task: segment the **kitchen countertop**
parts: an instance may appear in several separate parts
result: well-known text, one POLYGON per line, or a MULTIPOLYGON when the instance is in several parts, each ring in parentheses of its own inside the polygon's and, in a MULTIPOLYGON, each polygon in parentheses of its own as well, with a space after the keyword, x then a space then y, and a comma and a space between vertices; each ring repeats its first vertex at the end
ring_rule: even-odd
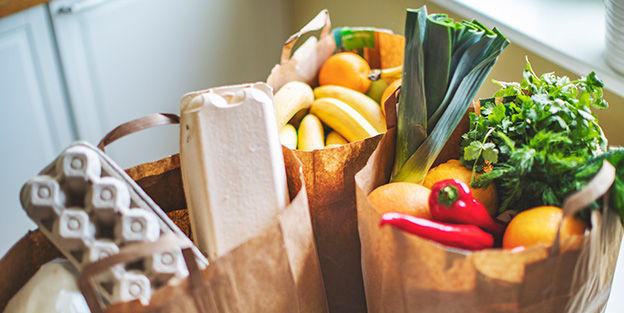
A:
POLYGON ((23 10, 37 5, 50 2, 52 0, 0 0, 0 18, 4 17, 23 10))

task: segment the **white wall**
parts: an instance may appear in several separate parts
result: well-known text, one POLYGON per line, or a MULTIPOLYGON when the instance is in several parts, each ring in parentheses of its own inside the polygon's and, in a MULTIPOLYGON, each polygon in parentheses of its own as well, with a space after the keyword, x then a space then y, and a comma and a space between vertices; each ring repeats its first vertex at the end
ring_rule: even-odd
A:
MULTIPOLYGON (((390 29, 399 34, 403 34, 405 25, 405 12, 407 8, 419 8, 426 4, 429 13, 449 13, 448 11, 428 1, 420 0, 415 1, 401 0, 384 1, 372 0, 343 1, 321 0, 310 1, 302 0, 292 0, 292 15, 294 27, 301 27, 321 9, 328 9, 331 17, 333 27, 348 26, 371 26, 390 29)), ((566 75, 573 79, 579 77, 522 47, 512 42, 503 53, 477 95, 478 98, 490 97, 499 87, 491 82, 492 78, 502 81, 520 81, 525 64, 525 55, 528 57, 537 75, 547 72, 554 72, 558 75, 566 75)), ((595 112, 611 145, 624 145, 624 134, 621 130, 621 120, 624 116, 624 99, 606 90, 605 99, 611 104, 609 109, 595 112)), ((449 15, 459 21, 463 19, 472 20, 470 16, 449 15)), ((492 27, 497 25, 486 25, 492 27)), ((573 36, 573 32, 569 33, 573 36)))
MULTIPOLYGON (((81 139, 96 144, 106 133, 121 123, 155 112, 179 113, 179 103, 184 93, 206 88, 266 80, 271 69, 280 59, 281 47, 290 34, 290 4, 288 0, 198 0, 179 2, 168 0, 108 0, 94 7, 70 14, 47 14, 48 5, 44 4, 0 19, 0 53, 0 100, 0 111, 7 120, 0 129, 0 171, 4 175, 0 180, 3 203, 0 212, 4 218, 0 223, 0 257, 30 229, 37 227, 27 217, 19 202, 19 191, 24 183, 38 173, 74 140, 81 139), (73 131, 72 117, 96 123, 84 123, 87 133, 78 127, 77 136, 73 131), (56 141, 49 138, 61 132, 66 135, 56 141), (50 83, 50 75, 57 75, 59 79, 50 83), (11 38, 26 32, 17 42, 11 38), (58 43, 61 53, 57 53, 54 42, 58 43), (83 110, 91 104, 93 110, 83 110)), ((124 168, 159 159, 179 151, 178 126, 167 126, 145 131, 116 142, 106 151, 124 168)))

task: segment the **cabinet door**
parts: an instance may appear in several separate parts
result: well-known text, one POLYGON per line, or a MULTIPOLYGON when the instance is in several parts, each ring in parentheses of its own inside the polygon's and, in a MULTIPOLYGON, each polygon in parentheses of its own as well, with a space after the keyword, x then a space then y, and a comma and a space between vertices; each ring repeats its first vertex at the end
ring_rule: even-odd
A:
POLYGON ((6 250, 30 229, 36 228, 24 212, 19 201, 19 193, 22 185, 41 170, 59 154, 63 148, 70 144, 74 137, 68 113, 65 95, 58 64, 58 58, 53 45, 50 23, 46 5, 40 5, 4 18, 0 19, 0 116, 2 120, 0 124, 0 174, 0 197, 2 201, 0 225, 0 255, 4 254, 6 250))
MULTIPOLYGON (((229 84, 261 81, 265 80, 274 64, 278 62, 282 45, 290 34, 286 11, 288 0, 247 1, 243 0, 218 1, 214 0, 85 0, 81 1, 53 0, 50 4, 50 11, 54 25, 79 137, 95 144, 109 131, 123 122, 156 112, 179 114, 179 102, 186 92, 229 84)), ((109 147, 106 152, 124 168, 164 157, 179 151, 179 130, 175 125, 148 130, 120 140, 109 147)))

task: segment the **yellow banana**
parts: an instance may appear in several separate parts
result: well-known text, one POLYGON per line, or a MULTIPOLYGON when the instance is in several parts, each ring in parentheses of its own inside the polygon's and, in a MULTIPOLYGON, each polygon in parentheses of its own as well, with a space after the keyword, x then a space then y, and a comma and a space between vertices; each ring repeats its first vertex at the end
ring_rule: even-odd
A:
POLYGON ((331 147, 345 145, 343 144, 348 144, 348 141, 337 132, 336 131, 332 131, 327 135, 326 142, 326 147, 331 147))
POLYGON ((401 65, 396 67, 383 69, 377 69, 371 70, 371 72, 369 76, 369 79, 374 80, 382 79, 393 80, 400 79, 402 76, 403 69, 403 65, 401 65))
POLYGON ((317 149, 321 149, 325 147, 324 140, 324 133, 323 126, 321 122, 318 117, 313 114, 307 114, 302 120, 299 127, 298 134, 298 149, 300 150, 309 151, 317 149))
POLYGON ((342 101, 354 109, 370 123, 378 133, 386 131, 385 119, 380 106, 375 100, 364 94, 354 90, 345 87, 334 85, 325 85, 314 88, 314 95, 316 99, 325 98, 334 98, 342 101))
POLYGON ((401 65, 396 67, 384 69, 381 70, 380 77, 386 79, 388 78, 393 79, 398 79, 402 77, 403 67, 403 65, 401 65))
POLYGON ((299 111, 290 119, 288 123, 293 125, 296 128, 298 128, 302 119, 308 114, 309 109, 307 108, 299 111))
POLYGON ((290 124, 286 124, 279 132, 279 136, 281 144, 290 149, 296 149, 297 147, 298 138, 297 136, 297 132, 294 126, 290 124))
POLYGON ((299 111, 303 109, 309 108, 314 99, 313 89, 308 84, 298 81, 290 81, 283 86, 274 94, 274 104, 277 118, 278 128, 280 129, 287 124, 290 119, 299 111))
POLYGON ((310 108, 310 113, 315 115, 325 124, 340 134, 350 142, 361 140, 378 134, 379 132, 360 114, 354 109, 342 101, 334 98, 322 98, 314 100, 310 108))

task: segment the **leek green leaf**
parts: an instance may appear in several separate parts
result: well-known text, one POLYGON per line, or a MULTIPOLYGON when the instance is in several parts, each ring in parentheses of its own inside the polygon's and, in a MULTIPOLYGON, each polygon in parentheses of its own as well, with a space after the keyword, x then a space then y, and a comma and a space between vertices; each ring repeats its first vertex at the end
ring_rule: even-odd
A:
POLYGON ((405 35, 405 54, 403 70, 401 91, 397 108, 397 124, 396 155, 393 172, 398 171, 408 159, 416 150, 426 138, 427 111, 425 95, 424 80, 424 61, 422 40, 425 36, 425 28, 427 12, 426 7, 416 10, 408 9, 407 13, 405 35))
MULTIPOLYGON (((463 117, 476 93, 500 55, 509 42, 495 27, 492 31, 476 20, 456 22, 444 14, 427 15, 426 6, 416 10, 407 10, 406 26, 405 30, 406 44, 404 59, 403 83, 397 109, 397 133, 395 161, 391 181, 408 181, 420 183, 450 136, 463 117)), ((488 148, 479 152, 489 159, 495 159, 499 156, 493 150, 488 148)), ((509 120, 506 125, 512 125, 509 120)))

